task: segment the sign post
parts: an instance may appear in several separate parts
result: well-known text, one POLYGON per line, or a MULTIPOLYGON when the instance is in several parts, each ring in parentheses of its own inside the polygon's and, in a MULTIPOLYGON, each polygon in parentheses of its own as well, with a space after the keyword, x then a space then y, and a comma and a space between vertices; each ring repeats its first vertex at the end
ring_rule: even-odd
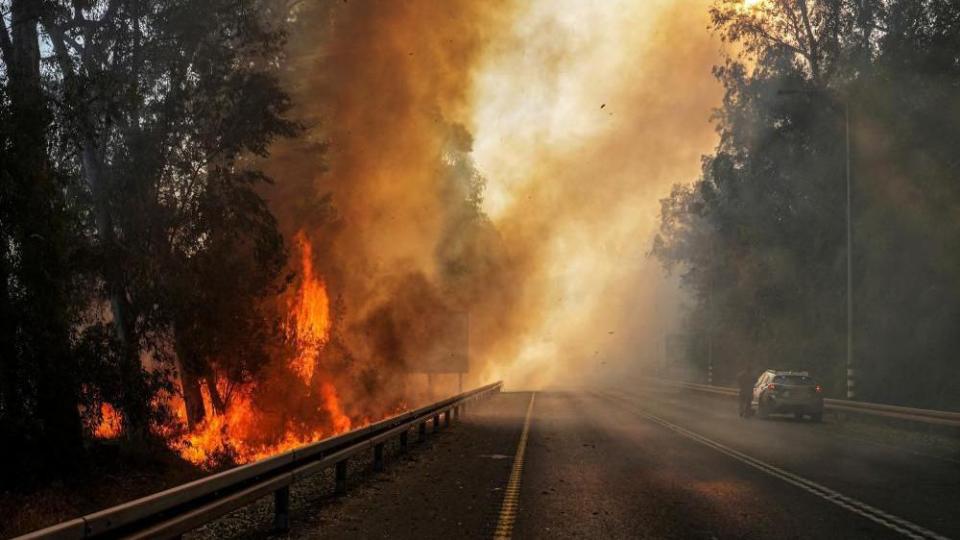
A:
POLYGON ((407 371, 411 373, 427 373, 428 383, 432 388, 436 374, 457 374, 459 392, 463 392, 463 375, 469 372, 469 317, 467 311, 449 312, 443 316, 421 321, 421 326, 415 330, 417 344, 407 349, 409 355, 404 359, 407 371))

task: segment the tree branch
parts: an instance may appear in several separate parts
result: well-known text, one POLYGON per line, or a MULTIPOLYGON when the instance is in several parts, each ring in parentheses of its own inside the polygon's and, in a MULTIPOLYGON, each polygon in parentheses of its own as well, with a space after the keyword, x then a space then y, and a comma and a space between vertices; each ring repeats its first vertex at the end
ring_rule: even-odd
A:
POLYGON ((758 35, 770 43, 781 46, 794 53, 810 61, 809 54, 796 46, 771 34, 768 30, 756 25, 755 30, 758 35))
POLYGON ((8 70, 9 70, 13 61, 13 45, 6 24, 4 16, 0 16, 0 52, 2 52, 3 60, 8 70))
POLYGON ((806 0, 797 0, 808 42, 808 48, 810 52, 810 59, 812 75, 815 80, 820 79, 819 66, 819 52, 818 50, 819 44, 814 34, 810 23, 806 0))
POLYGON ((68 39, 64 32, 63 28, 58 25, 48 16, 44 16, 42 22, 50 36, 54 49, 55 57, 62 72, 65 80, 72 83, 74 80, 75 74, 72 61, 71 60, 65 43, 68 39))
POLYGON ((64 27, 65 30, 81 27, 92 28, 96 28, 112 20, 124 0, 112 0, 104 14, 100 19, 94 20, 84 18, 82 12, 79 8, 75 8, 73 18, 64 27))

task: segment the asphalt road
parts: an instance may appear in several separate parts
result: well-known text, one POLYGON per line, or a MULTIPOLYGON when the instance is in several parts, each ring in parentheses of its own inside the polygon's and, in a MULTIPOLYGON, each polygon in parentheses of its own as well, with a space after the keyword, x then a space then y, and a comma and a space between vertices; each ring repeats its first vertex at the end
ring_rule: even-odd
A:
POLYGON ((463 421, 442 432, 408 456, 394 456, 387 472, 368 479, 346 496, 293 514, 290 538, 717 538, 960 538, 960 456, 952 451, 936 452, 906 436, 886 441, 841 424, 737 418, 734 402, 673 391, 632 390, 562 391, 504 393, 475 407, 463 421))

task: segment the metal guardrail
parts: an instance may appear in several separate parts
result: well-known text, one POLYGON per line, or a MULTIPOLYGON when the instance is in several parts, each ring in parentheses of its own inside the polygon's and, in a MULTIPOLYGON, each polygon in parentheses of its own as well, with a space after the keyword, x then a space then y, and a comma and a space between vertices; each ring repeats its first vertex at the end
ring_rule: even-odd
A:
POLYGON ((364 427, 268 458, 231 469, 145 497, 27 534, 18 539, 150 538, 169 538, 178 536, 270 494, 274 493, 274 527, 281 532, 289 528, 289 487, 294 483, 331 467, 335 468, 335 492, 346 492, 347 462, 350 457, 373 448, 374 470, 382 470, 384 465, 383 454, 385 442, 394 437, 399 437, 401 452, 407 451, 409 430, 416 427, 421 441, 426 439, 428 421, 436 432, 442 424, 449 425, 452 416, 460 418, 467 404, 501 390, 503 382, 496 382, 420 408, 406 412, 364 427))
MULTIPOLYGON (((846 400, 825 398, 824 405, 826 410, 847 412, 933 424, 960 427, 960 412, 943 411, 846 400)), ((658 379, 650 379, 656 382, 708 393, 733 397, 738 396, 738 390, 734 388, 658 379)))

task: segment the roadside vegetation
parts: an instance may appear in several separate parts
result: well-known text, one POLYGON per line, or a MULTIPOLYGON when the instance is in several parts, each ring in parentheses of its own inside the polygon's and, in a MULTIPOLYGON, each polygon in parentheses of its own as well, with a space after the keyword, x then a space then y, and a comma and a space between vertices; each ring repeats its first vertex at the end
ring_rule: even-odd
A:
MULTIPOLYGON (((181 389, 187 405, 195 405, 202 384, 219 404, 213 365, 228 384, 254 376, 276 342, 277 323, 264 303, 283 288, 286 247, 258 187, 270 181, 255 164, 273 140, 297 133, 298 126, 285 116, 289 103, 276 74, 285 33, 266 4, 255 1, 66 1, 0 0, 0 213, 0 455, 2 489, 29 489, 53 480, 74 477, 88 465, 92 435, 107 417, 120 423, 124 447, 158 452, 156 439, 177 427, 166 398, 181 389)), ((188 414, 191 424, 202 416, 203 403, 188 414)))
POLYGON ((849 112, 852 211, 853 351, 858 399, 943 409, 960 409, 960 334, 956 330, 960 317, 960 164, 956 149, 960 134, 960 4, 946 0, 758 1, 720 0, 712 10, 713 30, 738 52, 714 70, 726 93, 714 120, 721 139, 714 153, 704 158, 701 177, 691 184, 679 184, 662 203, 661 230, 651 250, 667 268, 675 270, 695 301, 687 317, 687 360, 704 375, 711 355, 715 382, 730 383, 749 360, 756 371, 765 368, 810 370, 834 397, 845 396, 846 350, 846 189, 845 112, 849 112))

